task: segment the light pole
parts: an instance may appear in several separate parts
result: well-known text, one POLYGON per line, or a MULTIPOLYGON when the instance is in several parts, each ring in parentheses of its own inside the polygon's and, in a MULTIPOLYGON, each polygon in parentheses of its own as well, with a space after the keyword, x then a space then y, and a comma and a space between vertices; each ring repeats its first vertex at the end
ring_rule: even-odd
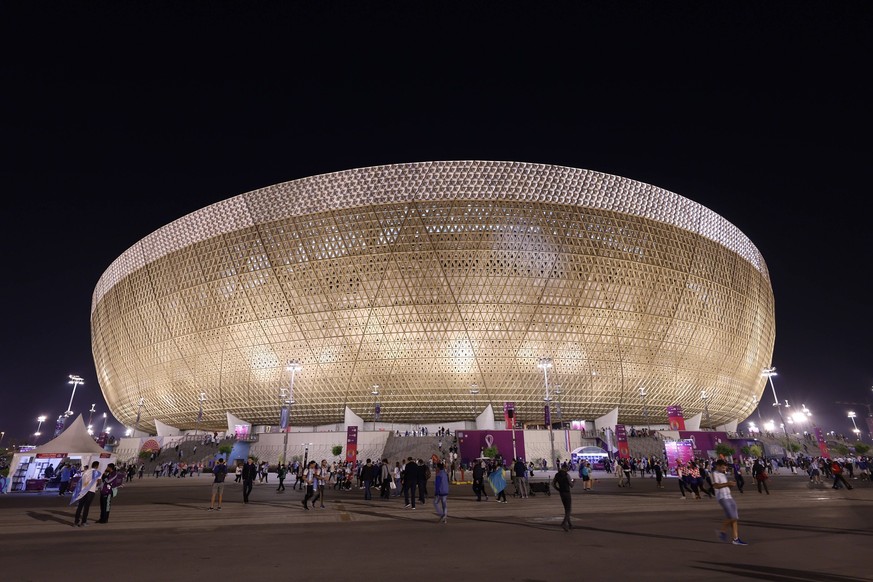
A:
POLYGON ((549 358, 540 358, 537 366, 543 370, 544 376, 545 393, 544 400, 545 404, 544 411, 545 420, 548 426, 550 442, 551 457, 550 462, 554 462, 555 460, 554 435, 551 421, 550 406, 551 397, 549 393, 548 374, 548 370, 553 367, 553 361, 549 358))
POLYGON ((781 421, 786 440, 786 456, 790 451, 790 438, 787 431, 784 418, 779 400, 776 394, 775 388, 772 377, 776 375, 776 368, 771 366, 763 370, 762 375, 767 377, 774 397, 774 401, 773 406, 776 407, 781 421))
POLYGON ((95 404, 92 404, 90 409, 89 412, 89 417, 88 424, 89 428, 91 427, 92 423, 93 415, 95 412, 95 404))
POLYGON ((752 397, 752 401, 755 408, 756 409, 759 420, 759 425, 762 421, 762 418, 760 409, 758 405, 759 403, 758 399, 753 395, 752 397))
POLYGON ((105 433, 106 431, 106 427, 108 418, 106 412, 104 412, 103 415, 103 422, 102 431, 100 432, 105 433))
POLYGON ((376 430, 376 424, 379 419, 380 415, 380 407, 378 402, 379 392, 380 385, 373 385, 372 387, 371 394, 374 400, 374 416, 373 427, 374 433, 376 430))
POLYGON ((37 430, 34 434, 35 438, 36 437, 35 441, 35 445, 37 445, 39 441, 39 439, 41 435, 41 427, 47 418, 45 415, 37 417, 38 425, 37 430))
POLYGON ((282 414, 281 427, 284 433, 283 442, 283 451, 282 462, 287 465, 287 454, 288 434, 290 427, 290 416, 291 406, 294 402, 293 392, 294 386, 295 376, 302 368, 298 361, 292 359, 288 364, 286 369, 291 372, 290 384, 288 398, 283 401, 283 409, 282 414))
POLYGON ((647 391, 645 387, 639 387, 639 393, 642 399, 643 403, 643 412, 648 432, 651 430, 648 417, 647 402, 647 391))
POLYGON ((73 398, 74 398, 77 386, 84 384, 83 380, 80 376, 76 375, 68 375, 69 379, 68 383, 73 385, 73 388, 71 396, 65 415, 68 417, 73 415, 72 406, 73 398))
POLYGON ((471 403, 472 409, 471 411, 473 415, 474 425, 476 420, 476 395, 480 393, 476 384, 472 384, 469 392, 471 395, 471 403))
POLYGON ((198 397, 199 405, 199 409, 195 431, 195 438, 199 433, 199 425, 202 420, 203 412, 203 403, 207 398, 205 392, 201 392, 198 397))
POLYGON ((849 411, 848 416, 852 421, 854 427, 853 432, 855 433, 856 439, 857 440, 861 439, 860 438, 860 431, 857 426, 855 419, 857 414, 853 411, 849 411))
POLYGON ((134 425, 134 429, 138 431, 139 429, 139 425, 141 417, 141 411, 144 404, 144 398, 140 398, 139 401, 138 406, 138 410, 136 420, 134 425))
POLYGON ((711 428, 710 417, 708 409, 708 400, 710 396, 708 395, 706 390, 705 389, 701 391, 700 397, 704 404, 704 417, 706 422, 711 428))
POLYGON ((562 415, 561 397, 562 391, 560 385, 555 385, 553 392, 556 396, 557 400, 556 406, 556 410, 558 417, 560 430, 564 430, 562 415))

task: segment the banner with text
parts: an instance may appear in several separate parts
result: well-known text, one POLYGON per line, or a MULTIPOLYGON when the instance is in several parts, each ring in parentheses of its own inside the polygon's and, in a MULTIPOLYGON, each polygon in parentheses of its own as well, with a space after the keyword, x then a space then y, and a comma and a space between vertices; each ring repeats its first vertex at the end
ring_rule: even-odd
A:
POLYGON ((671 430, 685 430, 684 415, 681 406, 675 405, 673 406, 668 406, 666 409, 668 417, 668 422, 671 430))
POLYGON ((625 459, 630 457, 626 428, 624 424, 617 424, 615 428, 616 437, 619 457, 625 459))
POLYGON ((346 459, 346 462, 355 463, 357 459, 358 441, 358 426, 349 426, 347 429, 346 459))

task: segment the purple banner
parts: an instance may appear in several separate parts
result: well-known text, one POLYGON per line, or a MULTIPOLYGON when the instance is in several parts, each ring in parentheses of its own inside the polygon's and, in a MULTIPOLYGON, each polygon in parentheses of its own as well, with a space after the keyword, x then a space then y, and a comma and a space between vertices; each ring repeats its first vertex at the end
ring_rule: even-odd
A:
POLYGON ((621 424, 617 424, 615 429, 617 444, 620 458, 630 458, 629 447, 627 437, 627 433, 625 425, 621 424))
MULTIPOLYGON (((455 433, 458 439, 460 459, 462 463, 471 463, 476 459, 481 457, 484 450, 492 446, 497 448, 500 455, 505 459, 511 459, 513 455, 513 431, 509 430, 460 430, 455 433)), ((515 455, 520 458, 525 459, 525 444, 523 431, 515 431, 515 455)))
POLYGON ((357 459, 358 431, 358 426, 349 426, 347 430, 346 461, 351 463, 355 463, 357 459))
POLYGON ((681 406, 675 405, 666 407, 669 425, 672 430, 685 430, 684 415, 681 406))

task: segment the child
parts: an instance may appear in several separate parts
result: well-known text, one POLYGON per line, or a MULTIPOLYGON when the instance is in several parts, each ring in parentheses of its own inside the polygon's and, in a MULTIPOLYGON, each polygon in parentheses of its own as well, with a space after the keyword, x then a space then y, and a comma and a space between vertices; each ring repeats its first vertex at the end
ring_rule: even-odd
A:
POLYGON ((728 528, 731 527, 732 541, 732 545, 748 545, 738 537, 738 515, 736 503, 731 495, 730 488, 734 483, 728 481, 726 474, 727 464, 723 459, 717 459, 712 477, 716 498, 724 511, 727 519, 723 522, 722 529, 716 531, 718 538, 723 541, 727 541, 728 528))

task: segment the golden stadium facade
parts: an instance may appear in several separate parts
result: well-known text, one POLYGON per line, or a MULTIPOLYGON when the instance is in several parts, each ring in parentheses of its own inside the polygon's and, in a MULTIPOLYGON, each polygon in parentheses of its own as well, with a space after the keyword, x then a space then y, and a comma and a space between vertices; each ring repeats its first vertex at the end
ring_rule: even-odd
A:
POLYGON ((565 419, 594 419, 618 406, 621 423, 663 422, 667 405, 679 404, 691 414, 703 410, 701 391, 707 390, 710 425, 747 418, 764 387, 761 369, 770 364, 775 335, 773 295, 766 265, 757 248, 735 226, 703 206, 661 188, 619 177, 582 169, 515 162, 462 161, 403 164, 349 170, 282 183, 233 197, 185 216, 142 239, 111 264, 94 290, 91 314, 93 356, 101 389, 116 419, 133 426, 143 400, 141 428, 159 421, 182 428, 196 427, 200 393, 206 393, 201 428, 226 428, 226 411, 255 424, 276 425, 279 421, 282 389, 289 388, 288 361, 298 360, 303 368, 295 376, 292 425, 342 423, 346 407, 370 421, 378 399, 382 422, 428 423, 470 420, 490 403, 500 415, 505 401, 515 402, 520 421, 542 422, 545 384, 539 358, 552 358, 548 383, 565 419))

